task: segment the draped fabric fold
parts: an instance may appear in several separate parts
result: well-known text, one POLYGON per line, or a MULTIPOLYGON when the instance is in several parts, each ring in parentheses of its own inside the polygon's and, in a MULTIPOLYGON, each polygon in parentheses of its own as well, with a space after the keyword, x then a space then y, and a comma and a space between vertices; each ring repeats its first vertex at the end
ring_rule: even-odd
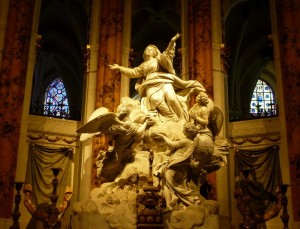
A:
POLYGON ((60 148, 48 147, 40 145, 34 144, 29 144, 29 152, 25 184, 31 184, 33 188, 32 202, 37 206, 41 204, 51 204, 50 196, 52 195, 53 190, 52 181, 54 177, 51 168, 62 168, 58 176, 58 183, 57 190, 58 200, 57 204, 58 206, 61 202, 66 190, 66 187, 70 185, 71 179, 71 169, 73 150, 70 148, 60 148))
MULTIPOLYGON (((276 190, 278 185, 282 184, 282 180, 279 157, 279 146, 275 145, 264 149, 252 150, 236 150, 235 155, 235 176, 238 177, 241 182, 244 179, 242 171, 244 169, 250 169, 249 178, 250 182, 247 188, 248 192, 251 197, 251 207, 252 211, 256 214, 263 214, 269 210, 275 204, 276 190)), ((242 188, 242 190, 246 190, 245 189, 240 181, 235 185, 240 187, 235 188, 242 188)))

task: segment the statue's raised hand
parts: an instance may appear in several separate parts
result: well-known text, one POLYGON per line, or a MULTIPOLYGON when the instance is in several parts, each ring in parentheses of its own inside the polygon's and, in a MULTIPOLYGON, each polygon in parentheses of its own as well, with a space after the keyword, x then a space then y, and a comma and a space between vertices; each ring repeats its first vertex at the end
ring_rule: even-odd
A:
POLYGON ((178 33, 170 40, 174 42, 181 37, 181 34, 178 33))

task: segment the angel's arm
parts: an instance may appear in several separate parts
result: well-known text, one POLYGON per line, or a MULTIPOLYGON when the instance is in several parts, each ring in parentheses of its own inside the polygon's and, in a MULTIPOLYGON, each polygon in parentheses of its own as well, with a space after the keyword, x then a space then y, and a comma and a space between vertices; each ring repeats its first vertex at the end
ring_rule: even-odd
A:
POLYGON ((159 137, 162 138, 166 143, 169 147, 174 148, 180 148, 184 146, 185 144, 185 139, 183 139, 175 141, 169 139, 169 138, 164 135, 160 134, 156 134, 158 138, 159 137))

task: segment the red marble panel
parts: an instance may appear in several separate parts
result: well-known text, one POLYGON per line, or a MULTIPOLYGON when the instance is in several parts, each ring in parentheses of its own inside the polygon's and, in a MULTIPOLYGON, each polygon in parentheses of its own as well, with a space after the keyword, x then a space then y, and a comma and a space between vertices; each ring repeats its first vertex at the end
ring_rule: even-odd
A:
MULTIPOLYGON (((99 43, 98 58, 98 69, 96 93, 96 101, 95 108, 104 107, 108 108, 109 111, 115 111, 120 101, 120 91, 121 75, 116 71, 110 70, 108 66, 110 64, 116 63, 121 65, 122 57, 122 44, 123 22, 124 2, 121 0, 111 0, 109 4, 103 4, 101 10, 100 16, 101 15, 99 43)), ((92 187, 97 187, 104 181, 97 179, 96 172, 95 163, 99 150, 107 148, 107 143, 103 139, 103 137, 98 137, 94 139, 93 149, 93 164, 94 166, 92 170, 92 187)))
MULTIPOLYGON (((205 87, 210 98, 213 99, 213 79, 212 56, 212 33, 211 10, 211 1, 209 0, 200 1, 194 0, 189 0, 188 7, 188 13, 189 17, 188 21, 189 31, 189 67, 190 79, 197 80, 205 87)), ((211 185, 215 187, 216 179, 216 173, 208 174, 208 179, 211 185)), ((214 197, 215 198, 217 190, 215 190, 214 197)), ((193 97, 191 101, 193 102, 193 97)))
POLYGON ((190 0, 188 5, 189 9, 188 16, 189 14, 189 33, 190 37, 189 44, 189 58, 190 56, 189 65, 190 79, 194 79, 200 81, 206 89, 209 96, 213 99, 213 82, 212 59, 212 33, 211 10, 211 0, 206 0, 202 1, 190 0))
POLYGON ((122 47, 123 19, 123 6, 124 2, 120 0, 113 0, 108 4, 103 4, 101 11, 100 37, 99 44, 98 67, 96 101, 96 108, 101 107, 106 107, 111 111, 115 111, 120 101, 120 89, 121 75, 115 71, 111 71, 108 66, 108 64, 112 64, 114 63, 121 64, 122 47))
POLYGON ((280 50, 280 56, 282 75, 286 121, 286 130, 288 145, 288 153, 290 160, 290 168, 291 184, 292 200, 289 200, 293 206, 294 220, 299 223, 300 219, 300 200, 298 196, 300 192, 300 177, 299 179, 300 169, 299 159, 300 157, 300 140, 299 142, 300 134, 300 129, 299 125, 300 119, 300 47, 300 25, 299 21, 300 15, 300 2, 297 0, 277 0, 276 2, 277 20, 280 50))
POLYGON ((1 78, 0 85, 0 157, 0 218, 11 218, 15 178, 18 149, 20 134, 21 119, 25 89, 26 75, 32 26, 32 18, 35 0, 24 0, 20 1, 16 0, 11 0, 9 8, 5 38, 5 42, 1 64, 0 77, 1 78))

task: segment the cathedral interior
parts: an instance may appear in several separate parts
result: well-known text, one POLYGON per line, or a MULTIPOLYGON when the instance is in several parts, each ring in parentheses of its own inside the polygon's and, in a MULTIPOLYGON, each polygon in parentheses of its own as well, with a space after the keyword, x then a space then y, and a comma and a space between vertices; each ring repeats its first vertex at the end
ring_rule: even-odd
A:
MULTIPOLYGON (((6 228, 18 224, 15 228, 43 228, 32 225, 34 210, 30 211, 23 203, 26 184, 30 182, 35 191, 45 181, 49 185, 39 189, 33 198, 35 204, 52 200, 37 197, 50 195, 53 190, 52 171, 45 173, 46 179, 29 174, 35 171, 38 162, 50 169, 59 165, 45 162, 39 162, 31 155, 34 150, 46 151, 66 149, 70 163, 61 162, 64 177, 59 177, 58 202, 63 198, 63 191, 59 185, 72 186, 72 198, 63 218, 64 228, 71 228, 73 215, 72 204, 88 198, 92 189, 100 185, 96 177, 96 150, 102 147, 103 139, 98 136, 82 143, 76 130, 87 122, 92 112, 101 106, 115 112, 123 96, 139 99, 139 95, 135 89, 136 80, 112 74, 107 65, 116 63, 132 67, 142 63, 144 48, 150 43, 163 50, 175 34, 180 33, 182 38, 177 41, 174 67, 180 78, 197 80, 203 84, 208 94, 224 113, 224 124, 220 134, 229 140, 230 148, 226 166, 208 176, 206 198, 218 201, 220 205, 218 220, 229 228, 237 228, 247 220, 247 213, 239 207, 237 196, 241 172, 239 165, 242 156, 263 154, 257 161, 249 159, 248 167, 259 168, 257 174, 261 179, 255 180, 254 189, 258 190, 256 184, 276 183, 287 188, 286 193, 288 204, 282 205, 278 214, 270 219, 259 221, 260 228, 300 228, 300 200, 297 196, 300 191, 300 162, 299 143, 300 129, 297 124, 300 118, 299 108, 300 62, 300 23, 300 3, 295 0, 158 0, 24 0, 0 0, 0 74, 1 78, 0 89, 1 98, 0 115, 0 228, 6 228), (24 191, 17 190, 17 182, 24 186, 24 191), (19 203, 20 216, 13 215, 19 203), (53 88, 59 93, 58 97, 53 96, 53 88), (272 173, 267 181, 267 170, 272 173), (21 202, 17 200, 17 194, 21 195, 21 202), (268 91, 258 91, 267 86, 268 91)), ((256 191, 251 194, 254 201, 263 198, 256 191)), ((262 215, 270 212, 257 212, 262 215)))

